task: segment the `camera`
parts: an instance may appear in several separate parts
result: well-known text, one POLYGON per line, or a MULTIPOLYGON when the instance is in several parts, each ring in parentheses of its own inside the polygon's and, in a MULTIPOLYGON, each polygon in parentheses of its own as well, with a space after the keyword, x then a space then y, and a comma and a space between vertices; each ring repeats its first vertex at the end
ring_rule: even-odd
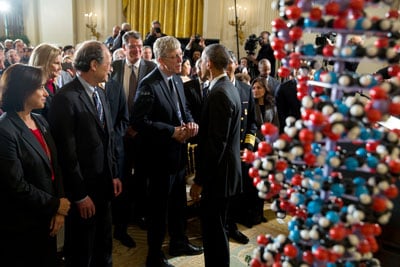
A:
POLYGON ((322 47, 328 44, 328 39, 330 44, 334 44, 335 43, 335 39, 337 35, 335 32, 327 32, 329 33, 324 33, 319 36, 317 36, 315 40, 315 44, 322 47))
POLYGON ((196 34, 195 37, 195 42, 198 43, 200 42, 201 38, 202 37, 198 34, 196 34))
POLYGON ((154 28, 156 34, 157 33, 161 33, 161 29, 159 28, 154 28))
POLYGON ((255 51, 260 38, 255 35, 256 34, 251 34, 246 40, 244 48, 248 55, 253 54, 255 54, 255 51))

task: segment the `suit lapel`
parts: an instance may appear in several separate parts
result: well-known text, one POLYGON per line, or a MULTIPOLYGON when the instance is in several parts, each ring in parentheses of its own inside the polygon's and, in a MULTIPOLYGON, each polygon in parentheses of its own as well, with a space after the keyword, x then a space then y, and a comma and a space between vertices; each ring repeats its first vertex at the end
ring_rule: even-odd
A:
MULTIPOLYGON (((50 170, 51 170, 50 161, 44 150, 37 139, 35 137, 31 131, 20 118, 16 113, 9 113, 10 115, 10 120, 16 127, 20 131, 22 139, 24 139, 25 143, 30 147, 38 154, 39 154, 50 170)), ((47 131, 42 124, 37 121, 34 116, 32 116, 35 121, 38 128, 44 137, 47 132, 47 131)), ((45 138, 46 142, 48 141, 45 138)))

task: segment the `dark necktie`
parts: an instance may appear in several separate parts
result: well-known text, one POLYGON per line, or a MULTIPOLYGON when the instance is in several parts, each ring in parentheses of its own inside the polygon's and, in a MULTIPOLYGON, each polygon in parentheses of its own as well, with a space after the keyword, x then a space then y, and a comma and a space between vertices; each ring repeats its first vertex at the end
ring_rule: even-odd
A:
POLYGON ((137 78, 135 72, 135 66, 133 65, 131 65, 132 70, 131 73, 129 81, 129 90, 128 101, 128 105, 129 111, 131 111, 133 106, 137 87, 137 78))
POLYGON ((179 100, 178 96, 177 91, 174 84, 173 78, 170 78, 168 81, 170 90, 171 92, 172 98, 175 103, 177 115, 180 122, 183 124, 182 115, 179 100))
POLYGON ((92 95, 94 103, 98 117, 101 123, 104 124, 104 113, 103 106, 100 99, 98 92, 98 88, 96 86, 92 95))
POLYGON ((209 84, 203 83, 202 86, 203 87, 202 91, 202 95, 203 99, 206 99, 208 95, 209 91, 209 84))

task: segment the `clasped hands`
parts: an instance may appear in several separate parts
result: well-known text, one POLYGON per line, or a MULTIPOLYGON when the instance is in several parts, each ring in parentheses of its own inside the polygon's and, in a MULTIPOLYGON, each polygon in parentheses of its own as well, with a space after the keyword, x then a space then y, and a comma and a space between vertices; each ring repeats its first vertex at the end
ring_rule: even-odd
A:
POLYGON ((174 139, 181 143, 185 143, 188 138, 189 140, 189 138, 197 135, 198 133, 199 128, 198 124, 197 124, 193 122, 190 122, 186 124, 182 124, 181 126, 175 128, 174 132, 172 136, 174 139))

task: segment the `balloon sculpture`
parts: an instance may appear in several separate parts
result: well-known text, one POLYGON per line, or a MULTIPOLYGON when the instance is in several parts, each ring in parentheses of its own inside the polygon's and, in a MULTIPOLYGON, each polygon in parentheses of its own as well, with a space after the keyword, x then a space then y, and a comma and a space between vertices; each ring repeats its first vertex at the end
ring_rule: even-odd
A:
POLYGON ((367 17, 363 10, 366 6, 386 4, 392 1, 344 0, 308 0, 286 1, 280 0, 273 3, 273 7, 279 9, 280 17, 272 21, 273 32, 271 42, 276 58, 283 62, 277 74, 284 79, 305 60, 312 62, 318 57, 335 62, 334 71, 326 71, 319 66, 311 80, 308 76, 297 76, 297 96, 302 105, 300 121, 290 117, 286 119, 284 133, 280 134, 277 126, 267 123, 261 127, 266 140, 260 143, 256 152, 246 151, 243 159, 252 165, 249 172, 261 198, 273 200, 271 207, 281 219, 290 214, 291 219, 288 223, 289 236, 281 235, 274 238, 269 235, 259 235, 257 239, 259 246, 255 251, 250 266, 255 267, 278 266, 325 266, 329 267, 380 266, 379 261, 372 256, 379 248, 376 238, 381 232, 381 225, 388 223, 393 207, 392 201, 399 193, 394 183, 400 177, 399 140, 400 131, 380 126, 379 122, 387 120, 389 116, 400 116, 400 65, 394 64, 388 69, 392 79, 384 82, 379 76, 358 74, 344 71, 343 66, 345 61, 357 62, 366 57, 370 60, 387 60, 391 63, 398 62, 400 52, 394 32, 400 31, 399 14, 397 10, 390 10, 385 18, 367 17), (312 45, 300 42, 304 31, 323 33, 336 31, 338 39, 337 45, 327 44, 319 51, 312 45), (377 36, 377 40, 372 47, 346 46, 343 41, 347 34, 366 34, 377 36), (368 91, 368 97, 363 93, 368 91))

